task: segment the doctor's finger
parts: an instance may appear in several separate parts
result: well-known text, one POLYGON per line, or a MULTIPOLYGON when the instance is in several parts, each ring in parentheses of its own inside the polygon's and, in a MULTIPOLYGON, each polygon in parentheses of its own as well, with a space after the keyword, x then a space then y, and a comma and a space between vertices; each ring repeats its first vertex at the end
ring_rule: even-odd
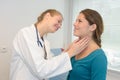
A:
POLYGON ((75 43, 79 44, 77 45, 84 45, 88 44, 89 40, 89 39, 90 38, 87 37, 83 38, 75 43))

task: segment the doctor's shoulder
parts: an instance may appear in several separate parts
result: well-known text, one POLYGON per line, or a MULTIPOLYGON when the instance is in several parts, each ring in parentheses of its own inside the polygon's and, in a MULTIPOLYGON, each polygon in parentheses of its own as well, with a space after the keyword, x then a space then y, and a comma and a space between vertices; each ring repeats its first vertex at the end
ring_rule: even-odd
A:
POLYGON ((16 33, 15 38, 18 37, 23 37, 28 36, 26 37, 30 36, 28 37, 32 36, 33 33, 34 35, 33 31, 34 33, 34 28, 30 26, 27 26, 22 28, 16 33))
POLYGON ((22 28, 18 31, 25 34, 30 34, 31 35, 34 30, 34 27, 30 26, 27 26, 22 28))

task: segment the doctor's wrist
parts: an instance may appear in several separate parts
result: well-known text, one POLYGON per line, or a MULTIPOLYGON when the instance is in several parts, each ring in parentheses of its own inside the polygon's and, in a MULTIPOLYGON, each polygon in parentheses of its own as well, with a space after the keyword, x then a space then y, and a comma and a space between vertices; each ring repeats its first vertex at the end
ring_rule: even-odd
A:
POLYGON ((73 51, 68 50, 67 52, 70 58, 74 56, 73 51))

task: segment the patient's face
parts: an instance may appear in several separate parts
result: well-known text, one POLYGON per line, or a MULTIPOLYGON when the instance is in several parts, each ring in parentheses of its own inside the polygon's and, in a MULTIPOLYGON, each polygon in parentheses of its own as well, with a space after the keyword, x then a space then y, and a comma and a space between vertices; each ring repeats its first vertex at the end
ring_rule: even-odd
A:
POLYGON ((74 35, 78 37, 82 37, 87 36, 90 34, 91 34, 89 22, 86 20, 84 14, 80 13, 77 18, 75 22, 74 23, 74 35))

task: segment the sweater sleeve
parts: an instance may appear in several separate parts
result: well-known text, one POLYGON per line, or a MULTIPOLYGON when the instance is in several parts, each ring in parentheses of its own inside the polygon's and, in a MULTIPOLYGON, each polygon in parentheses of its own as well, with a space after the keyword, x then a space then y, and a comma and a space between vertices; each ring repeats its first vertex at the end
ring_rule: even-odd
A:
POLYGON ((105 55, 104 56, 104 52, 101 54, 97 55, 95 59, 93 60, 91 70, 91 80, 106 80, 107 68, 107 59, 105 55))

